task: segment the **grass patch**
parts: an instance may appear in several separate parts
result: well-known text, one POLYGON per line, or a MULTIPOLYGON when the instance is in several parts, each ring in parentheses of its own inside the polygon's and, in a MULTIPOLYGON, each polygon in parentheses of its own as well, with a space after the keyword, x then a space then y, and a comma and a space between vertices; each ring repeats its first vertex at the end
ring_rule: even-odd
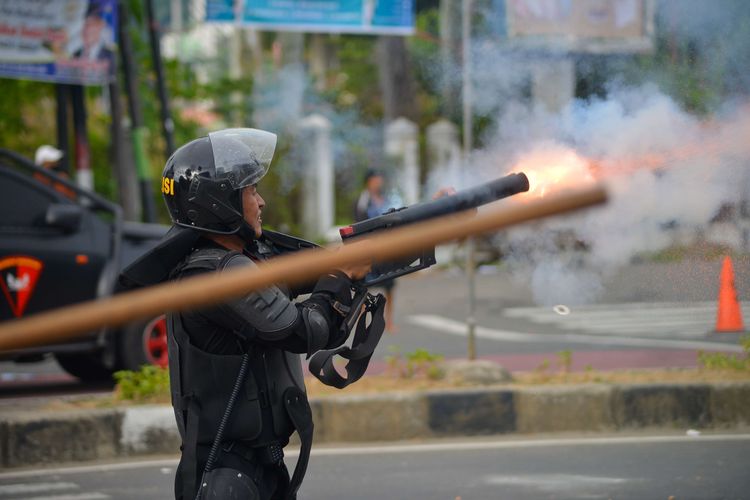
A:
POLYGON ((716 352, 707 353, 702 351, 698 354, 699 363, 704 369, 735 372, 742 373, 750 373, 750 336, 745 336, 740 339, 741 346, 743 347, 743 354, 714 353, 716 352))
POLYGON ((735 257, 736 253, 728 246, 710 242, 698 242, 692 245, 674 245, 655 252, 650 252, 638 254, 637 258, 644 261, 658 263, 675 263, 690 259, 695 259, 711 261, 719 259, 725 255, 729 255, 735 257))
POLYGON ((122 370, 114 373, 114 377, 116 384, 113 396, 115 401, 125 401, 140 404, 161 404, 170 402, 169 379, 169 372, 167 368, 162 368, 150 365, 146 365, 137 371, 122 370))
POLYGON ((426 379, 436 381, 445 378, 444 356, 440 354, 432 353, 426 349, 419 348, 412 352, 402 354, 398 346, 389 346, 389 355, 385 357, 387 368, 387 373, 390 377, 398 379, 426 379))

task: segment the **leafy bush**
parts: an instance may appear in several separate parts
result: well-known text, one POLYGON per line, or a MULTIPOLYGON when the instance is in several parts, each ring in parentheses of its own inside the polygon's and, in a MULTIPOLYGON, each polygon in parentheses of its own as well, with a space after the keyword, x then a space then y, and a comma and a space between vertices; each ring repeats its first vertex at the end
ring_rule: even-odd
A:
POLYGON ((744 353, 740 355, 723 353, 708 353, 700 351, 698 355, 699 364, 705 369, 712 370, 728 370, 746 372, 750 372, 750 336, 745 336, 740 341, 744 353))
POLYGON ((400 350, 397 346, 389 346, 389 350, 393 354, 386 356, 386 361, 389 373, 393 376, 406 379, 417 378, 425 378, 431 380, 439 380, 445 378, 445 370, 443 366, 444 355, 430 353, 427 349, 419 348, 412 352, 406 353, 402 356, 400 350))
POLYGON ((169 401, 169 373, 167 368, 162 368, 151 365, 144 365, 140 370, 136 371, 122 370, 114 373, 114 378, 116 382, 115 393, 116 399, 131 401, 139 403, 160 402, 165 402, 169 401))

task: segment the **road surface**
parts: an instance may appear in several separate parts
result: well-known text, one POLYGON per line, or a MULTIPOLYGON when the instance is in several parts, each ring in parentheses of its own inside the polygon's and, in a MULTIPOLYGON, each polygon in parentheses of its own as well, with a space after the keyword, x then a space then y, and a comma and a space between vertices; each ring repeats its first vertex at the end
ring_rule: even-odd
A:
MULTIPOLYGON (((631 436, 543 438, 513 438, 431 442, 420 444, 368 447, 318 448, 314 451, 307 477, 300 492, 300 500, 321 500, 333 498, 380 499, 391 498, 465 500, 488 499, 534 500, 543 499, 676 499, 745 499, 750 491, 750 477, 747 473, 747 458, 750 454, 750 434, 689 436, 684 434, 660 436, 647 435, 631 436)), ((50 470, 35 470, 0 473, 0 499, 67 500, 145 500, 170 498, 176 459, 171 457, 166 459, 114 464, 100 464, 50 470)))

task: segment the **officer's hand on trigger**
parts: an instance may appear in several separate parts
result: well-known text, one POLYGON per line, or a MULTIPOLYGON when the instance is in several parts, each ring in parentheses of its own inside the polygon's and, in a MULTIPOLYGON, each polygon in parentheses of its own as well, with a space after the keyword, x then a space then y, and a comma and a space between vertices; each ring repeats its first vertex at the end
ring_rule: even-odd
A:
POLYGON ((372 263, 369 261, 367 262, 354 263, 346 266, 343 266, 339 269, 345 274, 353 281, 361 280, 369 273, 372 267, 372 263))
MULTIPOLYGON (((345 264, 337 269, 348 276, 353 281, 357 281, 363 279, 371 271, 372 265, 372 259, 365 259, 353 263, 345 264)), ((351 249, 362 245, 366 245, 367 241, 356 241, 346 245, 351 249)))

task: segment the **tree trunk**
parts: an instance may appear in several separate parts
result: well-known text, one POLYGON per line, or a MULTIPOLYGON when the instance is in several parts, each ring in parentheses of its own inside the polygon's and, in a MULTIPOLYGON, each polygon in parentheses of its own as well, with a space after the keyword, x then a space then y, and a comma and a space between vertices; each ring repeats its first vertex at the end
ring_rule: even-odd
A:
POLYGON ((416 121, 417 117, 416 94, 416 83, 412 67, 407 50, 404 37, 398 36, 380 36, 377 41, 376 54, 383 104, 384 121, 388 122, 400 117, 405 117, 412 121, 416 121))
POLYGON ((462 23, 461 0, 440 0, 440 34, 442 75, 440 85, 442 101, 442 114, 452 121, 461 121, 461 79, 462 23))

